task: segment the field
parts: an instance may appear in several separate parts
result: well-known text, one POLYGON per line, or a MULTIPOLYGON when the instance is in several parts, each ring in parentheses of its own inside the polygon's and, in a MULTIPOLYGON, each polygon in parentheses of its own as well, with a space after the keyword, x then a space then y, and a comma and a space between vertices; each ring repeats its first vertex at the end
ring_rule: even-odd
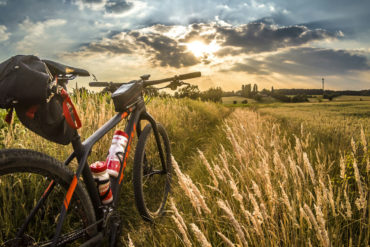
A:
MULTIPOLYGON (((166 215, 154 224, 143 222, 135 209, 129 168, 125 179, 120 208, 124 223, 122 237, 122 246, 351 246, 367 246, 370 240, 369 192, 370 184, 370 154, 369 150, 370 134, 370 102, 332 102, 292 104, 261 104, 253 108, 227 108, 219 104, 188 100, 154 99, 148 106, 149 110, 168 130, 173 150, 174 178, 172 192, 166 215)), ((32 148, 49 154, 61 160, 71 151, 70 147, 60 148, 56 145, 46 141, 24 129, 18 122, 9 127, 2 128, 0 135, 1 145, 7 148, 12 147, 32 148)), ((108 96, 103 97, 79 95, 76 103, 84 125, 81 134, 85 138, 114 114, 113 105, 107 102, 108 96)), ((110 142, 109 135, 95 146, 89 162, 104 158, 110 142)))
POLYGON ((370 96, 353 96, 343 95, 338 97, 337 97, 332 100, 334 101, 370 101, 370 96))

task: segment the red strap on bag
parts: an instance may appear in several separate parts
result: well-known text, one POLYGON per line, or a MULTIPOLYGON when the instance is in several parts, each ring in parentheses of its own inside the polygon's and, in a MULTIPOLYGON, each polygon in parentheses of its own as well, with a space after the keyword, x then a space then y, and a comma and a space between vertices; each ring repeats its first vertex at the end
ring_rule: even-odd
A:
POLYGON ((67 122, 71 127, 75 129, 79 129, 82 125, 76 110, 67 92, 63 89, 61 91, 61 95, 63 99, 63 113, 67 122), (71 114, 71 110, 73 114, 73 119, 71 115, 71 114))

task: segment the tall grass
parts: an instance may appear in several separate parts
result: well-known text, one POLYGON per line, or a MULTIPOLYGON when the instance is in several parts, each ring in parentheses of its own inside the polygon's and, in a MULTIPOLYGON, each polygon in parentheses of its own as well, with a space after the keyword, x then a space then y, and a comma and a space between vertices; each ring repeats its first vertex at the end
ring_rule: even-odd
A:
MULTIPOLYGON (((213 134, 217 127, 230 112, 229 109, 213 103, 204 103, 187 99, 177 100, 169 98, 165 99, 154 98, 147 106, 148 112, 153 115, 155 119, 163 124, 168 132, 172 148, 172 153, 180 160, 182 160, 182 168, 192 165, 191 156, 197 153, 197 148, 204 147, 208 144, 208 140, 213 134)), ((73 151, 71 145, 65 146, 61 146, 48 141, 28 130, 14 117, 12 124, 9 126, 3 122, 2 118, 6 111, 2 111, 0 123, 0 148, 20 148, 31 149, 48 154, 62 161, 73 151)), ((109 95, 94 95, 82 93, 75 96, 74 101, 83 126, 79 131, 82 141, 90 135, 116 114, 114 107, 109 95)), ((131 177, 132 163, 135 150, 134 147, 129 157, 129 161, 125 174, 121 196, 120 214, 123 220, 124 235, 126 240, 128 240, 129 229, 134 228, 136 229, 147 226, 141 219, 136 210, 134 201, 131 177)), ((89 163, 99 160, 104 160, 110 146, 114 130, 112 130, 94 146, 89 159, 89 163)), ((4 196, 7 192, 11 185, 0 184, 0 203, 7 203, 8 198, 4 196)), ((35 198, 31 198, 25 194, 24 197, 19 197, 18 200, 13 198, 15 204, 25 203, 27 197, 27 202, 36 203, 35 198)), ((1 217, 0 227, 7 226, 6 217, 1 217)), ((125 120, 116 127, 123 130, 125 126, 125 120)), ((70 167, 75 170, 77 164, 75 160, 70 167)), ((32 182, 26 185, 32 187, 32 182)), ((36 190, 38 185, 34 184, 36 190)), ((16 217, 16 215, 7 215, 16 217)), ((32 188, 28 189, 32 192, 32 188)))
MULTIPOLYGON (((297 124, 291 125, 270 116, 273 112, 263 115, 247 109, 237 109, 229 116, 230 111, 219 105, 189 100, 155 99, 148 106, 149 112, 158 120, 164 124, 169 133, 173 154, 174 173, 173 190, 165 217, 150 225, 142 221, 135 210, 131 185, 130 166, 128 168, 122 195, 121 215, 124 221, 122 240, 128 246, 353 246, 367 246, 370 240, 369 194, 370 162, 368 126, 364 121, 360 129, 362 119, 350 118, 358 131, 354 134, 345 131, 345 138, 341 139, 337 136, 338 131, 332 132, 333 140, 342 140, 343 144, 339 145, 326 139, 331 128, 325 116, 311 115, 313 123, 301 125, 299 119, 295 118, 294 111, 289 111, 288 119, 294 119, 297 124)), ((77 95, 76 104, 84 126, 80 133, 85 139, 115 113, 109 96, 97 96, 77 95)), ((3 143, 5 147, 17 147, 30 148, 45 152, 62 160, 72 151, 70 147, 61 148, 33 134, 16 121, 10 128, 2 129, 3 143)), ((111 135, 108 135, 94 147, 90 161, 104 159, 110 144, 111 135)), ((337 118, 336 126, 341 125, 340 118, 337 118)), ((305 118, 306 123, 310 122, 308 114, 305 118)))
POLYGON ((369 174, 370 170, 368 142, 364 132, 352 141, 352 148, 344 151, 340 157, 328 159, 325 146, 317 146, 313 135, 304 129, 292 139, 287 130, 282 130, 278 121, 268 116, 262 117, 254 111, 237 109, 226 121, 223 130, 228 139, 228 143, 220 143, 217 150, 214 150, 207 160, 200 150, 198 160, 203 163, 203 167, 198 169, 196 175, 190 171, 182 171, 174 159, 174 164, 179 186, 174 193, 171 205, 171 220, 157 227, 145 241, 135 238, 139 245, 145 243, 149 245, 149 239, 155 239, 150 245, 163 245, 206 246, 210 243, 215 246, 367 246, 370 240, 369 195, 369 174))

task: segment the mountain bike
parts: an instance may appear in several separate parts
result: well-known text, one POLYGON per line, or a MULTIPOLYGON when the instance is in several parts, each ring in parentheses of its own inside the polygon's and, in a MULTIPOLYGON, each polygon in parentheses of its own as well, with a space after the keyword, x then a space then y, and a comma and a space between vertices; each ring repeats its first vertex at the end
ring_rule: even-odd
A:
MULTIPOLYGON (((133 184, 136 206, 142 218, 147 221, 153 221, 164 213, 167 197, 170 190, 172 165, 170 143, 165 128, 148 113, 145 106, 146 102, 143 95, 143 91, 157 84, 170 83, 165 88, 175 89, 188 83, 181 81, 201 76, 200 71, 159 80, 149 80, 150 75, 143 75, 140 79, 124 83, 100 82, 91 82, 89 86, 104 87, 111 89, 116 89, 112 95, 116 108, 117 114, 108 121, 94 133, 82 142, 77 131, 72 141, 73 152, 63 163, 45 154, 31 150, 21 149, 4 149, 0 151, 0 246, 100 246, 104 239, 108 239, 109 246, 117 246, 121 229, 121 222, 117 207, 119 203, 119 196, 128 157, 135 133, 138 137, 133 163, 133 184), (93 147, 97 142, 121 121, 126 121, 125 131, 128 136, 128 143, 120 160, 121 166, 118 177, 109 177, 114 201, 108 205, 102 205, 98 190, 87 161, 93 147), (78 163, 77 169, 73 172, 68 166, 76 158, 78 163), (147 121, 146 126, 142 126, 142 121, 147 121)), ((68 82, 79 75, 86 75, 86 71, 78 69, 68 71, 67 66, 62 70, 71 73, 62 75, 58 81, 65 89, 68 82)))

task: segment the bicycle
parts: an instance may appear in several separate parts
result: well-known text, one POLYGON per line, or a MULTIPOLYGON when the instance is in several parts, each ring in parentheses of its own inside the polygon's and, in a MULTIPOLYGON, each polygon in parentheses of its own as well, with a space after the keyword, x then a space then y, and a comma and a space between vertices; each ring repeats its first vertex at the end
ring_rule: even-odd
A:
MULTIPOLYGON (((135 133, 138 137, 133 164, 133 183, 136 206, 143 220, 152 221, 163 215, 168 194, 170 190, 172 165, 170 143, 165 128, 159 123, 146 111, 143 91, 150 86, 170 82, 165 88, 175 89, 188 83, 181 81, 201 76, 200 72, 196 72, 159 80, 149 80, 150 75, 142 75, 140 80, 136 80, 125 83, 91 82, 89 86, 114 88, 117 95, 130 91, 130 98, 118 98, 116 103, 120 104, 118 113, 108 121, 82 143, 77 130, 72 141, 73 152, 63 163, 42 153, 31 150, 21 149, 8 149, 0 150, 0 197, 0 217, 4 224, 9 224, 0 228, 0 236, 3 240, 2 246, 62 246, 68 244, 72 244, 84 246, 95 246, 101 244, 104 238, 108 237, 110 246, 116 246, 120 231, 120 220, 116 213, 123 176, 131 146, 135 133), (108 205, 103 205, 99 197, 99 193, 88 164, 87 159, 94 145, 98 141, 122 120, 126 120, 125 131, 128 135, 128 143, 120 160, 121 166, 118 177, 110 177, 111 187, 113 195, 113 202, 108 205), (67 167, 75 158, 79 162, 75 174, 67 167), (23 201, 20 205, 13 201, 14 196, 23 201), (143 129, 141 123, 142 119, 149 122, 143 129)), ((66 73, 59 75, 58 83, 66 89, 66 84, 77 76, 86 76, 86 70, 76 69, 68 71, 69 66, 58 64, 66 73)))

